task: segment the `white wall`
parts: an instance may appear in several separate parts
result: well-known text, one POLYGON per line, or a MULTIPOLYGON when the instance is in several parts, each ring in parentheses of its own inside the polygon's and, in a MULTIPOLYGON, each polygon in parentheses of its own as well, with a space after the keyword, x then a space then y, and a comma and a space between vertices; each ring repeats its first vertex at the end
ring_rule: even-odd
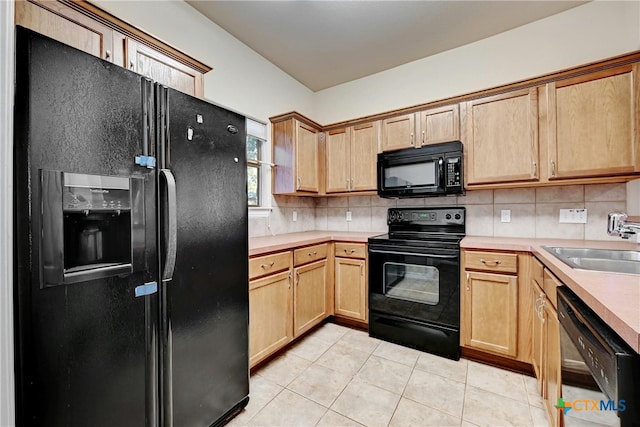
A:
POLYGON ((316 116, 310 117, 321 124, 329 124, 473 92, 600 60, 640 49, 640 1, 595 1, 489 38, 360 79, 330 88, 316 93, 316 116))
POLYGON ((15 422, 14 405, 15 407, 14 384, 13 343, 13 255, 12 196, 13 178, 12 155, 13 145, 12 141, 14 72, 14 3, 10 1, 0 1, 0 54, 2 58, 0 62, 0 426, 12 426, 15 422))
POLYGON ((295 110, 309 117, 315 117, 313 92, 272 64, 191 7, 182 1, 119 1, 95 0, 91 2, 130 24, 143 30, 214 68, 205 75, 205 98, 217 104, 264 122, 271 116, 295 110))

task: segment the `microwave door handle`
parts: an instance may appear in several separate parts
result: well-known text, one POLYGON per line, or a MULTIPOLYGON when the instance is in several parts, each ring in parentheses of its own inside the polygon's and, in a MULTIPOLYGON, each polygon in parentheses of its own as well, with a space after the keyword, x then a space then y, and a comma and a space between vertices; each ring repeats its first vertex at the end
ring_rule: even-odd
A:
POLYGON ((439 180, 439 185, 438 185, 443 191, 446 187, 445 182, 444 162, 443 158, 439 158, 438 162, 439 180))

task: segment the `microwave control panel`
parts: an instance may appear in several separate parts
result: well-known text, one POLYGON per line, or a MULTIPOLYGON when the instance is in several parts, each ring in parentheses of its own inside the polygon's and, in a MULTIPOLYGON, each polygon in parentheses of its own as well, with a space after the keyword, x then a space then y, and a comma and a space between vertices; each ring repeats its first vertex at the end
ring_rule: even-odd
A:
POLYGON ((446 177, 446 187, 461 187, 462 165, 461 159, 460 155, 455 157, 449 157, 445 159, 446 167, 445 173, 446 177))

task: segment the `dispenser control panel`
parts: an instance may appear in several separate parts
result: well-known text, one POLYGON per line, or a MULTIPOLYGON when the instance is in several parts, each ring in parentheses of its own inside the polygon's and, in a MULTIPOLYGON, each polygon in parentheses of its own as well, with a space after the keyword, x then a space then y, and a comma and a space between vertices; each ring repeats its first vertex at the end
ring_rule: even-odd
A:
POLYGON ((130 197, 130 183, 129 179, 120 177, 113 177, 64 173, 63 209, 66 211, 73 210, 129 210, 131 206, 130 197))

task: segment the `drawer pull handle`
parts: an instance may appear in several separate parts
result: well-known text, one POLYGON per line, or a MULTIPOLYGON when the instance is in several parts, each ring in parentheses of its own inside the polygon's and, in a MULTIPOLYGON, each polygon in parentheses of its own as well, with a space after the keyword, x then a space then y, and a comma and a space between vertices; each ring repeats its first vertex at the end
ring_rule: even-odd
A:
POLYGON ((344 249, 344 252, 347 253, 351 253, 351 254, 355 253, 356 249, 352 249, 348 250, 349 249, 344 249))
POLYGON ((480 262, 486 265, 489 264, 500 265, 502 262, 499 260, 489 260, 481 259, 480 262))
POLYGON ((308 256, 313 256, 317 255, 317 251, 313 252, 308 253, 308 256))
POLYGON ((259 266, 264 269, 273 267, 273 266, 275 262, 273 261, 268 264, 270 265, 262 264, 259 266))

